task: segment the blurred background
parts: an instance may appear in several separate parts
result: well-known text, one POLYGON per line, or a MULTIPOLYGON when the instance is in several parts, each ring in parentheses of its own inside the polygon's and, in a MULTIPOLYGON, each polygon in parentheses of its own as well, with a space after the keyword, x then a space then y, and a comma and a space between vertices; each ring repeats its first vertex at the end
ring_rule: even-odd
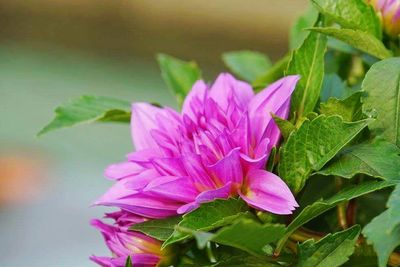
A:
POLYGON ((213 80, 217 73, 225 70, 220 58, 222 51, 249 49, 266 53, 274 60, 286 53, 289 27, 293 22, 307 7, 307 0, 219 0, 211 1, 191 0, 185 1, 167 0, 0 0, 0 266, 11 267, 28 266, 32 267, 95 266, 87 259, 90 254, 109 255, 100 235, 87 224, 92 217, 101 217, 106 208, 89 208, 90 204, 112 184, 103 177, 103 170, 108 164, 124 160, 124 155, 132 150, 128 126, 116 124, 94 124, 53 132, 40 138, 35 137, 36 133, 53 118, 53 109, 58 105, 82 94, 111 96, 135 101, 150 101, 175 106, 174 100, 162 82, 154 57, 159 51, 184 59, 193 59, 198 62, 208 80, 213 80))

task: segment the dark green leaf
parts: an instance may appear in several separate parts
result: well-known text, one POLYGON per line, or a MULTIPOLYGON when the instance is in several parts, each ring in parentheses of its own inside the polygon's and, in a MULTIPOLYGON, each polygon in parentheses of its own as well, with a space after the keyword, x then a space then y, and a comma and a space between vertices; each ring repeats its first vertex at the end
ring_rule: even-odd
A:
POLYGON ((333 196, 327 200, 323 200, 317 201, 310 205, 304 208, 296 218, 288 225, 286 229, 285 234, 282 239, 278 242, 278 246, 277 251, 280 251, 282 249, 290 235, 294 232, 300 227, 318 216, 334 207, 341 202, 350 200, 375 191, 395 185, 395 182, 383 181, 368 181, 370 182, 365 182, 356 186, 351 186, 344 189, 333 196))
POLYGON ((320 108, 320 113, 329 116, 334 115, 338 115, 342 117, 344 121, 350 122, 355 121, 362 119, 362 115, 361 92, 357 92, 343 100, 335 98, 331 98, 325 103, 321 103, 320 108))
POLYGON ((244 51, 236 51, 224 53, 222 56, 224 62, 234 74, 236 74, 238 77, 250 82, 254 81, 258 77, 266 72, 272 65, 270 59, 265 55, 259 52, 243 50, 244 51))
POLYGON ((400 244, 400 184, 398 184, 388 200, 388 209, 375 218, 363 229, 363 234, 367 237, 368 243, 372 244, 378 256, 378 262, 380 267, 386 266, 390 255, 395 248, 400 244))
POLYGON ((392 56, 391 52, 385 48, 384 44, 373 35, 359 30, 345 29, 341 29, 330 27, 325 28, 310 28, 311 31, 321 33, 338 39, 364 52, 376 57, 380 59, 384 59, 392 56))
MULTIPOLYGON (((183 216, 181 221, 177 226, 182 228, 197 231, 208 231, 231 223, 240 216, 243 216, 244 213, 249 210, 248 206, 243 201, 239 199, 232 199, 224 200, 219 199, 212 202, 202 204, 199 208, 183 216)), ((180 230, 175 230, 173 234, 164 242, 163 247, 165 247, 171 244, 185 239, 189 237, 189 234, 183 234, 180 230)))
POLYGON ((130 122, 130 103, 126 101, 105 97, 87 96, 83 96, 56 108, 55 112, 56 114, 55 118, 38 133, 38 136, 57 129, 63 128, 85 123, 89 123, 97 121, 130 122))
POLYGON ((303 115, 313 111, 315 106, 318 101, 323 80, 324 74, 324 56, 326 48, 326 36, 311 32, 300 47, 296 50, 293 53, 287 68, 286 74, 297 74, 301 76, 296 88, 292 96, 291 103, 291 111, 297 115, 297 118, 301 118, 303 115))
POLYGON ((284 72, 287 68, 288 63, 290 59, 290 54, 288 54, 277 62, 269 69, 263 74, 258 77, 257 78, 252 84, 256 89, 263 89, 269 84, 275 81, 284 76, 284 72))
POLYGON ((355 247, 355 250, 348 262, 347 262, 342 266, 347 267, 376 267, 377 257, 376 253, 374 251, 373 247, 365 243, 361 243, 355 247))
POLYGON ((164 219, 152 220, 141 223, 135 224, 129 228, 133 231, 138 231, 159 240, 164 241, 173 233, 176 225, 181 221, 182 217, 180 216, 175 216, 177 217, 172 217, 164 219))
POLYGON ((380 39, 382 34, 381 27, 379 19, 374 10, 372 6, 366 3, 366 1, 360 0, 312 0, 315 5, 319 10, 323 14, 345 28, 356 30, 360 30, 369 33, 374 36, 380 39))
POLYGON ((363 107, 365 112, 370 112, 372 109, 378 112, 377 120, 369 125, 370 129, 378 131, 389 141, 400 147, 400 58, 391 58, 377 63, 372 66, 366 75, 361 88, 367 93, 365 98, 363 98, 363 107))
POLYGON ((167 85, 177 98, 179 104, 182 104, 187 94, 191 89, 193 85, 197 80, 201 79, 201 72, 196 63, 194 62, 186 62, 165 54, 158 54, 157 58, 161 71, 162 76, 167 85))
POLYGON ((301 125, 299 129, 290 135, 286 143, 281 149, 281 160, 279 166, 279 174, 295 193, 299 192, 302 188, 306 180, 313 171, 318 171, 330 160, 364 128, 368 125, 370 119, 354 122, 344 122, 340 116, 332 116, 328 117, 321 115, 311 121, 307 120, 301 125))
POLYGON ((328 175, 333 175, 347 178, 351 178, 355 175, 361 173, 374 177, 381 178, 387 180, 400 180, 400 149, 396 146, 384 140, 379 139, 369 142, 345 148, 339 157, 328 164, 325 168, 318 172, 319 174, 328 175))
POLYGON ((308 31, 304 29, 306 29, 312 27, 316 22, 318 18, 318 11, 312 6, 311 5, 306 14, 300 16, 292 27, 290 31, 290 36, 289 41, 290 45, 290 49, 296 49, 303 43, 305 39, 308 35, 308 31))
POLYGON ((349 260, 349 256, 353 254, 357 240, 361 230, 359 224, 343 231, 333 234, 329 234, 317 242, 312 239, 306 241, 298 246, 299 258, 298 267, 336 267, 341 265, 349 260))
POLYGON ((211 266, 214 267, 277 267, 282 265, 276 263, 268 262, 269 259, 266 256, 265 258, 261 257, 256 257, 240 250, 233 249, 221 246, 223 247, 218 248, 217 252, 219 256, 216 263, 211 266))

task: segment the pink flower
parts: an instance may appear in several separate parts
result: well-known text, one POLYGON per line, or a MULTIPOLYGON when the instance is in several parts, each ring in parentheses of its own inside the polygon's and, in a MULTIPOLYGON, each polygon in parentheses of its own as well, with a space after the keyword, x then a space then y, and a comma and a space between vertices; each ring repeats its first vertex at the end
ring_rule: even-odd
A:
POLYGON ((156 266, 158 262, 162 259, 163 255, 161 251, 161 242, 147 236, 141 233, 128 230, 130 226, 136 223, 145 221, 144 219, 122 211, 109 214, 106 217, 115 219, 117 225, 108 225, 99 220, 95 219, 91 221, 91 224, 100 231, 104 238, 106 244, 112 253, 112 257, 103 257, 93 256, 89 258, 101 266, 108 267, 124 267, 129 255, 134 266, 143 267, 151 267, 156 266))
POLYGON ((369 1, 376 11, 380 13, 383 26, 386 33, 392 36, 397 37, 400 33, 400 0, 369 0, 369 1))
POLYGON ((280 132, 271 116, 271 112, 282 118, 288 118, 290 103, 290 97, 299 78, 298 76, 288 76, 272 84, 258 94, 254 94, 251 85, 237 80, 229 74, 221 74, 210 88, 202 81, 197 81, 184 102, 182 112, 178 113, 170 108, 159 108, 146 103, 136 103, 132 105, 132 114, 131 129, 133 141, 136 151, 127 156, 127 161, 109 166, 106 171, 106 176, 117 181, 113 187, 94 204, 100 205, 115 206, 132 213, 151 218, 161 218, 188 212, 198 207, 200 203, 212 201, 217 198, 225 198, 239 196, 252 207, 277 214, 290 214, 298 205, 286 184, 276 175, 264 169, 272 148, 279 144, 280 132))

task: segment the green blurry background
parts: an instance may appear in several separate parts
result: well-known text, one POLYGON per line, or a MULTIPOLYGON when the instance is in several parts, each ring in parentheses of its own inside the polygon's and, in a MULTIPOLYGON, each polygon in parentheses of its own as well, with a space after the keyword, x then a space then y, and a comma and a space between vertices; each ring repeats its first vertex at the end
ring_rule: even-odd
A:
POLYGON ((162 52, 186 59, 196 59, 208 80, 213 80, 218 72, 225 70, 219 57, 223 51, 249 49, 265 52, 274 60, 286 53, 289 27, 296 17, 307 8, 306 0, 217 0, 213 1, 139 0, 0 0, 0 266, 11 267, 29 266, 33 267, 94 266, 87 258, 92 254, 104 255, 108 254, 99 234, 87 224, 91 217, 101 217, 106 208, 89 208, 90 204, 112 184, 103 177, 103 169, 110 163, 123 160, 125 154, 132 150, 128 126, 116 124, 98 124, 78 127, 50 133, 38 139, 35 135, 52 117, 54 108, 61 103, 83 94, 101 95, 138 101, 150 101, 175 106, 174 101, 162 81, 154 57, 157 52, 162 52))

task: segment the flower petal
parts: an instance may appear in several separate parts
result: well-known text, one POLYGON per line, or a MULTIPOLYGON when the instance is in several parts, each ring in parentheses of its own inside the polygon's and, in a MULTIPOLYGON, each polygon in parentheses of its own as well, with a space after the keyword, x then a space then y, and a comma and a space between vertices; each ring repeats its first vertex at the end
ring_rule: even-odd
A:
POLYGON ((284 114, 288 114, 289 104, 290 98, 300 77, 296 74, 291 76, 287 76, 275 82, 259 93, 251 100, 248 106, 248 110, 250 119, 250 127, 252 134, 252 140, 254 146, 263 138, 267 127, 272 118, 270 113, 276 114, 279 111, 284 114))
POLYGON ((163 110, 150 104, 144 103, 136 103, 132 105, 131 126, 131 132, 134 145, 136 150, 140 150, 157 147, 157 145, 151 136, 149 132, 153 129, 157 129, 156 117, 158 113, 162 112, 163 110))
POLYGON ((144 169, 143 167, 133 162, 125 161, 127 162, 122 162, 113 164, 108 166, 105 171, 105 176, 111 179, 118 180, 134 175, 136 175, 143 171, 144 169))
POLYGON ((251 206, 255 208, 271 212, 277 214, 291 214, 292 212, 298 205, 293 195, 288 187, 279 177, 272 173, 262 170, 251 170, 247 176, 247 183, 241 190, 239 193, 242 198, 251 206))
POLYGON ((185 202, 191 202, 195 200, 195 197, 198 193, 197 189, 193 185, 188 177, 163 176, 156 179, 149 183, 143 191, 157 195, 174 201, 185 202))
POLYGON ((240 162, 240 148, 235 148, 229 152, 226 156, 214 164, 207 167, 213 178, 215 182, 218 186, 222 186, 230 182, 234 184, 241 184, 243 180, 243 173, 242 168, 240 162))
POLYGON ((236 80, 233 76, 228 73, 221 73, 217 78, 210 90, 210 97, 216 101, 221 108, 225 111, 227 110, 230 101, 235 101, 238 106, 242 108, 246 107, 250 100, 254 95, 252 87, 247 83, 242 81, 236 80))

